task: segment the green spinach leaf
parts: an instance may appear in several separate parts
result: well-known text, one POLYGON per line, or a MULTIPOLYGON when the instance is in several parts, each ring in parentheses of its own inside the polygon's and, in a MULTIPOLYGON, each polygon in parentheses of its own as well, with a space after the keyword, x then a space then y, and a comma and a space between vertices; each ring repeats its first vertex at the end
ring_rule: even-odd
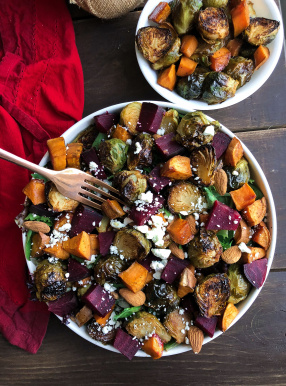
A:
POLYGON ((231 247, 233 242, 234 232, 235 231, 221 230, 218 233, 217 231, 217 236, 223 248, 223 250, 225 250, 231 247))
POLYGON ((252 188, 256 195, 256 200, 258 200, 264 197, 263 193, 261 191, 254 182, 254 180, 249 180, 248 185, 252 188))
POLYGON ((105 140, 107 139, 107 135, 104 133, 99 133, 94 141, 92 145, 92 147, 96 147, 94 148, 98 149, 100 144, 103 138, 105 140))
POLYGON ((232 201, 231 197, 229 193, 227 193, 223 196, 219 195, 214 186, 209 186, 211 187, 204 187, 204 191, 205 191, 209 209, 212 208, 213 205, 216 200, 221 202, 229 206, 230 207, 232 207, 232 201))
POLYGON ((41 179, 45 181, 43 182, 47 182, 49 180, 40 174, 36 173, 32 173, 31 175, 33 179, 41 179))
POLYGON ((115 316, 114 315, 114 319, 115 321, 122 318, 126 318, 132 315, 132 314, 137 312, 140 311, 141 307, 142 306, 138 306, 138 307, 125 308, 121 313, 115 316))
POLYGON ((31 246, 32 236, 34 232, 32 230, 28 230, 27 234, 26 235, 25 252, 25 256, 28 261, 30 261, 31 250, 31 246))
POLYGON ((168 351, 178 346, 179 344, 172 338, 168 343, 164 344, 164 350, 167 351, 168 351))
POLYGON ((51 227, 53 226, 53 220, 51 218, 44 216, 39 216, 32 213, 28 213, 30 214, 25 218, 25 221, 40 221, 45 223, 51 227))

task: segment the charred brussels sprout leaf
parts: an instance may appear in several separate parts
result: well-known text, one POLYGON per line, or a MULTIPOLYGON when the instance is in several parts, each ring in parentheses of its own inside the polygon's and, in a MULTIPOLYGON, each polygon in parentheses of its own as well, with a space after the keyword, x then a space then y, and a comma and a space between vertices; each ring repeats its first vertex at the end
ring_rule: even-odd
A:
POLYGON ((227 16, 222 8, 209 7, 205 9, 200 11, 198 19, 198 29, 200 33, 202 38, 208 43, 212 43, 218 40, 222 40, 226 38, 229 34, 229 24, 227 16))
POLYGON ((203 0, 176 0, 174 8, 172 12, 172 16, 174 28, 175 28, 179 35, 187 33, 193 26, 197 15, 199 11, 203 5, 203 0))
POLYGON ((140 114, 142 105, 140 102, 132 102, 124 107, 120 114, 120 124, 125 127, 127 127, 132 134, 136 134, 137 133, 136 129, 140 114))
POLYGON ((203 83, 207 74, 208 73, 193 73, 192 75, 185 77, 180 78, 177 83, 176 88, 177 93, 183 98, 189 100, 199 99, 201 95, 203 83))
POLYGON ((124 256, 126 260, 133 260, 135 259, 139 261, 143 259, 147 256, 150 251, 151 246, 151 242, 145 238, 145 236, 140 232, 136 230, 132 229, 128 229, 126 230, 122 230, 117 232, 114 240, 113 245, 117 247, 118 251, 124 256))
POLYGON ((246 58, 251 59, 253 60, 255 51, 257 50, 257 47, 253 46, 248 43, 245 42, 241 48, 239 52, 239 55, 246 58))
POLYGON ((165 327, 168 332, 176 341, 178 344, 185 342, 186 334, 187 336, 187 331, 185 330, 186 326, 186 324, 191 325, 191 319, 187 313, 180 314, 180 310, 176 309, 168 313, 163 323, 165 327))
POLYGON ((138 171, 121 171, 115 175, 113 183, 114 187, 118 189, 122 197, 130 204, 136 200, 140 194, 145 192, 147 188, 147 178, 138 171))
POLYGON ((250 177, 250 172, 249 168, 248 163, 245 158, 243 158, 237 163, 236 167, 225 167, 224 169, 227 175, 228 179, 228 190, 236 190, 249 181, 250 177))
POLYGON ((226 7, 228 3, 228 0, 203 0, 203 3, 204 7, 214 7, 218 8, 222 7, 226 7))
POLYGON ((254 64, 252 60, 244 58, 244 57, 239 56, 237 57, 231 58, 228 65, 224 70, 227 75, 231 76, 231 77, 239 82, 238 87, 239 88, 245 85, 251 78, 253 74, 254 70, 254 64))
POLYGON ((66 280, 62 269, 59 263, 55 264, 51 264, 48 260, 44 260, 39 263, 34 274, 34 278, 37 291, 36 295, 39 300, 46 301, 52 301, 56 300, 62 296, 66 291, 66 280))
POLYGON ((144 27, 139 29, 137 33, 136 38, 137 47, 144 57, 146 59, 152 63, 156 62, 166 54, 171 48, 174 42, 174 38, 171 30, 167 28, 151 27, 144 27))
POLYGON ((241 265, 237 264, 232 264, 231 266, 230 264, 228 271, 228 275, 230 282, 230 296, 228 300, 228 302, 235 304, 239 303, 240 302, 246 298, 251 288, 251 285, 244 275, 243 270, 241 265))
POLYGON ((205 230, 203 227, 200 231, 189 244, 188 253, 189 258, 192 264, 197 268, 207 268, 213 265, 218 262, 221 255, 223 251, 222 247, 215 232, 205 230))
POLYGON ((228 276, 225 274, 211 274, 204 279, 195 289, 195 297, 201 313, 204 317, 210 318, 214 316, 218 316, 222 314, 225 308, 230 295, 230 282, 228 276))
POLYGON ((180 52, 181 41, 180 38, 176 38, 176 39, 169 51, 160 59, 151 66, 155 70, 160 70, 166 67, 168 67, 179 60, 181 55, 180 52))
POLYGON ((190 155, 192 169, 193 171, 194 181, 199 184, 204 186, 208 186, 212 184, 214 179, 214 174, 216 166, 216 157, 214 148, 210 145, 204 145, 192 151, 191 156, 190 155))
POLYGON ((161 130, 164 130, 164 135, 174 132, 175 133, 179 123, 179 115, 178 111, 174 109, 171 109, 167 111, 163 117, 162 120, 160 127, 161 130))
POLYGON ((94 269, 94 277, 97 284, 103 285, 107 281, 115 282, 118 281, 118 274, 119 274, 124 271, 127 267, 126 261, 120 259, 120 257, 115 255, 109 255, 99 260, 94 269))
POLYGON ((273 41, 277 34, 280 27, 279 21, 268 19, 262 17, 258 17, 250 20, 250 25, 246 29, 243 34, 246 41, 251 44, 255 46, 266 45, 273 41))
POLYGON ((207 204, 206 199, 200 188, 189 182, 179 182, 178 184, 174 185, 171 189, 169 193, 168 200, 168 206, 171 212, 180 214, 181 211, 188 212, 188 214, 197 213, 202 213, 207 208, 207 204))
POLYGON ((159 312, 160 312, 166 309, 172 309, 177 307, 180 303, 180 299, 177 294, 175 287, 167 283, 157 280, 155 280, 147 284, 145 288, 146 300, 146 305, 151 308, 159 312))
POLYGON ((147 167, 152 164, 152 149, 154 141, 153 137, 149 134, 145 134, 141 133, 136 136, 133 140, 131 145, 129 148, 127 158, 127 165, 129 170, 133 170, 133 169, 145 166, 147 167))
POLYGON ((112 173, 116 172, 123 168, 123 167, 126 162, 128 149, 128 145, 123 141, 119 139, 114 138, 100 143, 99 150, 99 157, 102 164, 112 173))
POLYGON ((221 72, 210 72, 206 77, 203 86, 202 100, 208 103, 209 105, 214 104, 221 103, 228 99, 233 97, 235 95, 237 87, 239 82, 235 80, 228 75, 221 72))

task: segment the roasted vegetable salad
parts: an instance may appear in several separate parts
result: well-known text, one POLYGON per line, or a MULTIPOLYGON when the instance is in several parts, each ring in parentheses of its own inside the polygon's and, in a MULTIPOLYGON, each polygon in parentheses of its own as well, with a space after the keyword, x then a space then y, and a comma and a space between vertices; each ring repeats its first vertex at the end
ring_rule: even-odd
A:
POLYGON ((174 0, 170 2, 160 2, 149 16, 150 25, 139 29, 136 36, 136 44, 145 59, 149 61, 153 69, 158 71, 157 84, 171 91, 175 90, 182 98, 189 100, 200 100, 210 105, 221 103, 235 96, 237 90, 251 80, 254 71, 259 69, 269 58, 270 52, 267 46, 276 37, 281 22, 257 16, 253 4, 250 0, 174 0))
POLYGON ((95 117, 95 123, 78 136, 73 143, 65 143, 63 137, 48 140, 50 160, 46 167, 59 170, 72 166, 87 172, 117 188, 126 204, 122 205, 115 200, 105 200, 100 212, 62 196, 52 183, 35 174, 23 191, 26 195, 25 208, 16 220, 26 234, 25 257, 35 263, 34 292, 38 300, 47 302, 51 311, 65 319, 69 318, 80 327, 85 329, 90 337, 105 344, 111 344, 130 359, 141 349, 154 359, 160 358, 164 352, 179 344, 190 345, 196 353, 200 351, 204 335, 212 337, 216 329, 226 330, 239 312, 236 304, 247 298, 252 286, 258 288, 263 284, 267 270, 266 252, 272 240, 267 225, 267 204, 264 196, 251 178, 250 169, 240 141, 222 132, 218 121, 210 121, 204 113, 196 111, 184 115, 174 109, 169 110, 148 102, 134 102, 124 107, 119 116, 107 112, 95 117), (200 348, 194 338, 200 336, 200 348))

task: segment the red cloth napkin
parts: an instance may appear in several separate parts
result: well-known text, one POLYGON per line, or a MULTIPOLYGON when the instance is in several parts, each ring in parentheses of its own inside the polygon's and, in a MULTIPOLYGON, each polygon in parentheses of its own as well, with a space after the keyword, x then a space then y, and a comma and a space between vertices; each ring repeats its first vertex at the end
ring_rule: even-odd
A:
MULTIPOLYGON (((84 98, 82 68, 76 47, 72 22, 64 0, 0 0, 0 147, 21 157, 38 162, 46 151, 46 142, 48 138, 57 137, 82 117, 84 98)), ((26 286, 27 272, 21 239, 21 232, 14 222, 14 218, 22 209, 21 205, 25 199, 21 189, 29 182, 29 171, 0 159, 0 331, 11 343, 35 354, 40 346, 46 331, 49 315, 46 304, 28 301, 30 295, 26 286)))

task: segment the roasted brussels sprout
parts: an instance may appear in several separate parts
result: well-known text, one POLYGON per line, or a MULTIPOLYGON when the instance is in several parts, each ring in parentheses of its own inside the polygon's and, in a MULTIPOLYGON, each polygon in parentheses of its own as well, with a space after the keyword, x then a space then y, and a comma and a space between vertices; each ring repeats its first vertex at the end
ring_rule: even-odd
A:
POLYGON ((246 42, 244 42, 239 52, 239 55, 246 58, 254 60, 254 54, 257 49, 258 48, 246 42))
POLYGON ((113 139, 107 140, 100 143, 99 150, 99 157, 102 164, 112 173, 116 172, 123 168, 124 164, 126 163, 128 148, 129 146, 123 141, 114 137, 113 139))
POLYGON ((123 170, 125 171, 118 172, 115 176, 113 182, 114 187, 118 189, 121 195, 127 202, 131 204, 137 199, 140 194, 145 192, 147 188, 147 178, 138 171, 129 171, 123 170))
POLYGON ((81 132, 76 138, 73 142, 80 143, 84 144, 83 145, 83 151, 87 150, 91 148, 94 141, 98 134, 98 132, 94 124, 88 126, 88 128, 81 132))
POLYGON ((105 257, 101 258, 94 268, 94 276, 96 283, 101 284, 99 285, 104 285, 104 283, 109 281, 116 282, 118 278, 118 274, 124 271, 127 267, 127 263, 118 256, 114 255, 108 255, 105 257))
POLYGON ((207 209, 207 204, 206 199, 200 188, 189 182, 184 182, 182 181, 172 187, 170 190, 168 198, 168 207, 172 213, 188 212, 188 214, 197 213, 201 213, 207 209))
POLYGON ((209 7, 200 11, 198 19, 198 29, 200 33, 202 38, 208 43, 212 43, 218 40, 222 40, 226 38, 229 34, 229 24, 227 16, 224 10, 220 8, 209 7))
POLYGON ((87 332, 88 334, 91 338, 101 342, 104 344, 106 344, 112 341, 115 337, 115 335, 116 331, 114 325, 101 325, 94 320, 96 319, 92 319, 90 323, 87 326, 87 332))
POLYGON ((79 204, 79 202, 64 196, 59 192, 54 184, 50 181, 45 184, 45 193, 48 205, 54 212, 70 211, 74 211, 79 204))
POLYGON ((211 135, 204 135, 205 128, 210 125, 214 126, 215 130, 220 127, 218 122, 215 121, 211 122, 208 120, 205 114, 199 111, 195 111, 185 115, 182 119, 177 129, 177 133, 176 140, 184 146, 191 150, 195 148, 206 144, 211 142, 214 137, 211 135))
POLYGON ((183 98, 189 100, 199 99, 201 95, 203 83, 208 72, 204 73, 194 72, 192 75, 185 77, 180 78, 177 83, 176 86, 176 90, 179 95, 183 98))
POLYGON ((214 148, 210 144, 199 147, 193 150, 190 156, 194 182, 199 185, 206 186, 213 184, 214 180, 214 175, 216 168, 216 156, 214 148))
POLYGON ((218 8, 222 7, 226 7, 228 3, 228 0, 203 0, 203 6, 206 7, 214 7, 218 8))
POLYGON ((206 77, 203 86, 202 100, 208 103, 209 105, 214 104, 221 103, 235 95, 237 87, 239 83, 237 80, 235 80, 228 75, 221 72, 210 72, 206 77))
POLYGON ((227 175, 228 179, 228 191, 232 190, 236 190, 240 188, 243 184, 248 183, 248 182, 250 178, 250 173, 248 163, 245 158, 242 158, 237 164, 235 167, 225 167, 224 169, 227 175))
POLYGON ((228 65, 225 69, 224 72, 231 77, 239 82, 238 87, 239 88, 245 85, 251 78, 253 74, 254 70, 254 64, 252 60, 244 58, 244 57, 239 56, 237 57, 231 58, 228 65))
POLYGON ((225 308, 230 295, 230 282, 228 276, 225 274, 211 274, 204 279, 200 284, 196 286, 195 293, 195 297, 201 313, 203 317, 204 316, 208 318, 221 315, 225 308))
POLYGON ((126 230, 122 230, 117 232, 114 240, 112 245, 116 246, 120 254, 122 254, 126 260, 133 260, 135 259, 139 261, 143 259, 147 256, 150 251, 151 246, 151 242, 145 238, 145 236, 140 232, 134 229, 128 229, 126 230))
POLYGON ((77 290, 77 296, 80 298, 86 293, 91 286, 93 284, 88 284, 83 287, 79 287, 77 290))
POLYGON ((181 41, 179 37, 175 39, 175 40, 169 51, 161 58, 156 62, 152 64, 152 68, 155 70, 160 70, 166 67, 168 67, 172 64, 177 62, 180 58, 181 56, 180 51, 181 41))
POLYGON ((136 129, 140 114, 142 105, 140 102, 134 102, 130 103, 124 107, 120 114, 120 124, 125 127, 127 127, 132 134, 136 134, 137 133, 136 129))
POLYGON ((182 311, 177 309, 167 314, 163 324, 169 334, 175 339, 178 344, 185 342, 185 338, 187 337, 188 330, 187 332, 186 326, 190 326, 191 324, 191 320, 188 314, 183 312, 183 313, 179 312, 182 311))
POLYGON ((261 17, 250 19, 250 24, 243 33, 244 39, 249 43, 255 46, 266 45, 270 43, 276 36, 280 27, 280 22, 275 20, 268 19, 261 17))
POLYGON ((203 5, 203 0, 176 0, 172 14, 173 23, 174 27, 180 36, 181 35, 187 33, 193 26, 197 15, 199 11, 203 5))
POLYGON ((52 301, 56 300, 66 293, 66 281, 64 273, 59 263, 55 264, 51 264, 48 260, 44 260, 39 263, 34 274, 34 278, 37 291, 36 294, 37 298, 41 301, 52 301))
POLYGON ((156 62, 166 54, 171 48, 174 42, 174 37, 171 30, 169 28, 151 27, 143 27, 138 30, 136 37, 136 41, 138 49, 146 59, 152 63, 156 62))
POLYGON ((127 158, 127 166, 129 170, 134 170, 135 168, 139 168, 143 166, 151 166, 153 158, 152 157, 152 148, 154 143, 154 139, 150 134, 144 133, 146 134, 140 133, 134 138, 130 147, 129 148, 127 158))
POLYGON ((218 262, 222 253, 223 253, 223 249, 215 232, 201 228, 200 231, 189 244, 188 253, 189 258, 191 262, 194 267, 199 268, 206 268, 211 266, 218 262))
POLYGON ((228 302, 235 304, 239 303, 247 297, 249 292, 251 288, 251 285, 244 275, 242 265, 236 264, 231 264, 229 267, 228 272, 227 274, 230 281, 230 296, 228 300, 228 302))
POLYGON ((145 286, 146 301, 146 305, 151 308, 152 308, 158 312, 169 309, 173 309, 177 307, 180 303, 180 299, 177 294, 176 289, 172 285, 162 281, 158 280, 153 280, 145 286))
POLYGON ((161 130, 164 130, 164 135, 174 132, 175 133, 179 123, 179 115, 178 111, 174 109, 169 109, 171 110, 166 111, 165 115, 163 116, 162 121, 160 127, 161 130))
POLYGON ((138 339, 142 339, 151 334, 156 333, 161 339, 165 344, 171 340, 171 336, 169 335, 164 327, 158 319, 154 315, 144 311, 137 313, 133 319, 127 323, 126 328, 127 332, 138 339))

